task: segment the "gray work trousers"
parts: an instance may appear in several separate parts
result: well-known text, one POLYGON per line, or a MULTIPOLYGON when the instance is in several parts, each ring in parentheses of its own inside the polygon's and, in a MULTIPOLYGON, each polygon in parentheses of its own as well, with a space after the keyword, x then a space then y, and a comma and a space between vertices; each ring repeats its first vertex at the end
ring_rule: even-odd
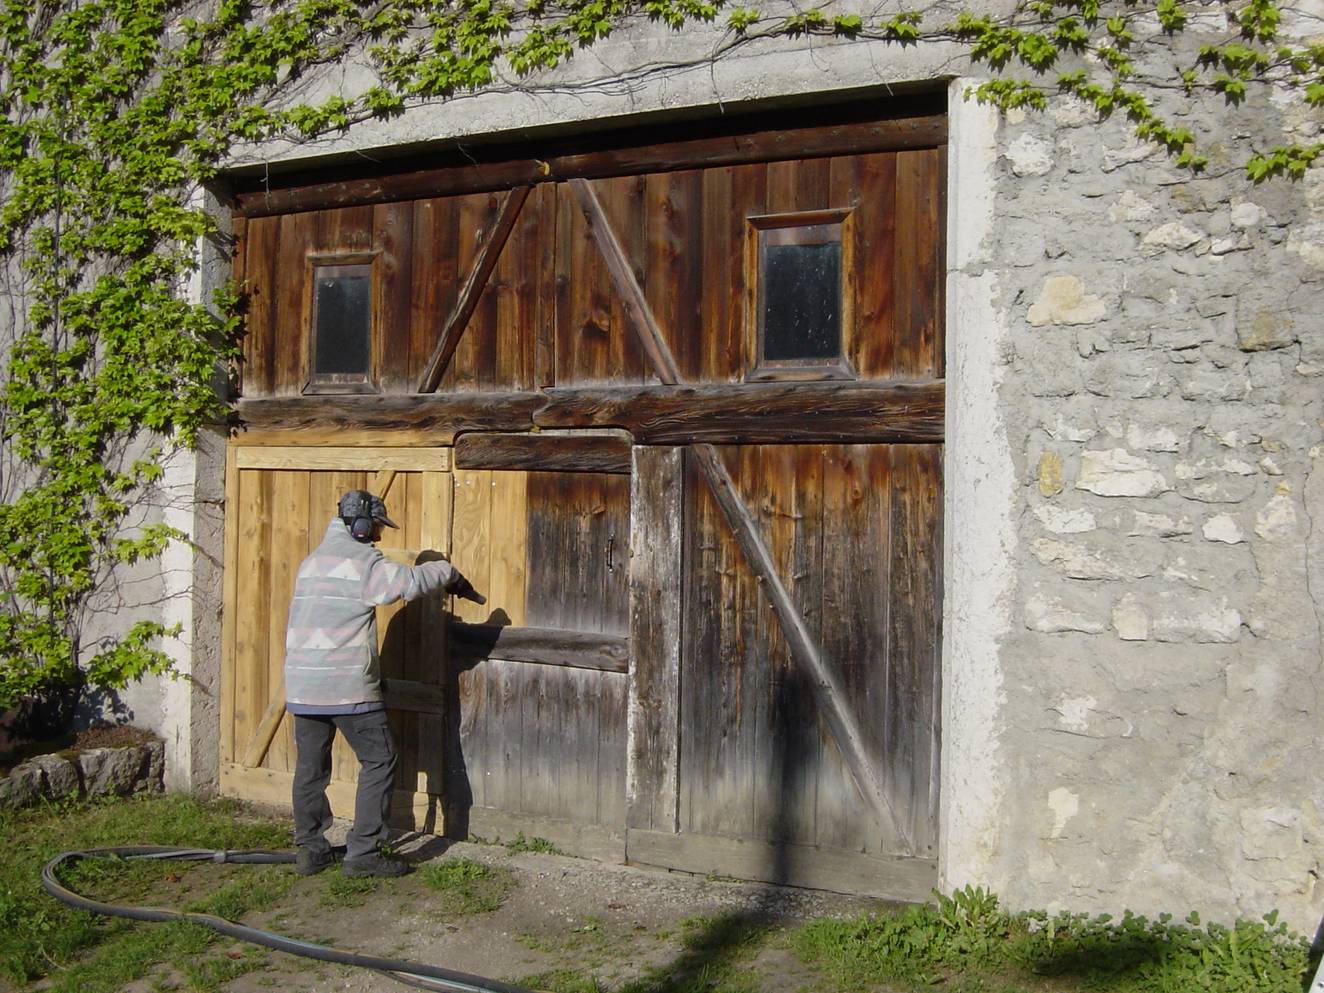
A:
POLYGON ((384 710, 364 714, 316 716, 293 715, 297 756, 292 795, 295 845, 324 851, 330 848, 325 836, 332 823, 332 815, 326 792, 332 769, 332 743, 337 729, 343 734, 360 763, 353 824, 346 841, 346 858, 354 858, 375 852, 379 842, 386 842, 392 789, 399 756, 384 710))

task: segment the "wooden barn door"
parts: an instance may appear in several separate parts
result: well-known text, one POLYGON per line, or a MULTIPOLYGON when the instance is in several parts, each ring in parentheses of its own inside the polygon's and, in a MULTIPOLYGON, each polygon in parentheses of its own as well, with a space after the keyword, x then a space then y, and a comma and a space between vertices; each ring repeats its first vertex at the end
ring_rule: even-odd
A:
POLYGON ((451 734, 447 758, 447 835, 509 838, 519 832, 546 837, 582 853, 619 857, 623 842, 630 486, 628 438, 613 434, 554 433, 534 435, 461 434, 455 446, 452 561, 489 600, 483 606, 457 599, 451 631, 451 734))
MULTIPOLYGON (((629 422, 636 442, 669 438, 673 444, 636 447, 626 848, 629 859, 684 869, 898 897, 924 898, 936 881, 941 605, 942 149, 932 149, 663 173, 634 179, 571 180, 562 188, 558 263, 589 317, 571 324, 594 330, 603 354, 623 357, 584 381, 606 380, 600 423, 629 422), (840 353, 828 363, 785 361, 769 348, 754 316, 778 288, 763 263, 765 246, 805 246, 804 256, 835 238, 843 288, 831 314, 840 324, 840 353), (871 389, 937 414, 917 429, 837 415, 871 389), (635 379, 661 383, 618 400, 608 395, 635 379)), ((777 332, 814 338, 814 329, 784 328, 777 332)))
MULTIPOLYGON (((489 603, 455 602, 441 630, 432 614, 395 626, 393 679, 408 679, 417 715, 395 716, 412 757, 404 794, 431 808, 440 792, 449 835, 543 835, 578 853, 877 895, 924 898, 936 880, 940 682, 946 120, 942 95, 919 99, 911 116, 849 106, 794 124, 781 115, 646 131, 518 151, 497 170, 460 163, 364 186, 252 189, 239 198, 252 219, 239 229, 254 303, 241 413, 257 437, 326 442, 353 424, 360 444, 449 446, 450 471, 404 472, 410 514, 447 512, 445 547, 489 603), (314 262, 375 267, 374 341, 364 395, 305 395, 309 333, 297 330, 314 262), (349 203, 370 186, 391 203, 349 203)), ((290 568, 317 525, 282 493, 376 482, 358 462, 322 468, 262 463, 234 469, 227 624, 235 665, 225 720, 227 779, 241 793, 288 775, 289 743, 266 745, 290 568)))
MULTIPOLYGON (((226 605, 223 648, 221 789, 225 794, 287 807, 295 758, 291 722, 284 709, 283 675, 285 627, 295 574, 303 558, 321 541, 341 494, 356 487, 384 493, 399 530, 386 529, 379 547, 388 557, 411 565, 427 554, 449 554, 452 487, 449 449, 236 447, 230 449, 227 471, 226 605)), ((402 758, 395 798, 400 813, 411 812, 416 823, 438 822, 437 809, 443 781, 444 713, 442 688, 446 675, 446 596, 435 596, 378 610, 378 629, 388 708, 402 758)), ((357 762, 339 735, 335 747, 329 797, 336 815, 352 817, 357 762)))

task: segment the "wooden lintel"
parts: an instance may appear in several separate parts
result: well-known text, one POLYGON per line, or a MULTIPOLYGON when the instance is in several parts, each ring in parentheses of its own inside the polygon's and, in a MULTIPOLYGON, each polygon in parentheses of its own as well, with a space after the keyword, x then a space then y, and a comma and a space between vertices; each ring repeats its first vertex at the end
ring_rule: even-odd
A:
POLYGON ((421 394, 435 391, 481 297, 482 293, 508 239, 531 188, 526 185, 511 189, 504 198, 492 226, 485 234, 478 249, 468 276, 462 286, 453 309, 442 329, 435 347, 418 381, 417 392, 421 394))
POLYGON ((526 471, 591 472, 629 474, 631 467, 631 444, 628 437, 607 435, 576 435, 467 433, 456 439, 454 450, 454 463, 457 468, 526 471))
POLYGON ((836 382, 639 387, 612 389, 554 389, 544 392, 544 403, 533 413, 536 426, 547 428, 615 427, 629 431, 637 445, 676 445, 700 442, 717 444, 843 442, 942 443, 944 430, 944 380, 921 382, 836 382))
POLYGON ((499 658, 503 660, 590 669, 609 672, 627 672, 629 646, 627 637, 590 632, 453 622, 449 626, 450 637, 449 646, 452 657, 463 659, 499 658))
POLYGON ((749 162, 941 146, 947 139, 947 118, 942 112, 864 122, 847 116, 839 121, 802 128, 787 128, 785 113, 779 112, 777 120, 752 118, 741 134, 711 133, 729 125, 729 118, 706 129, 692 124, 670 130, 649 127, 647 135, 625 133, 607 147, 583 152, 583 139, 568 142, 560 149, 543 142, 537 158, 506 158, 364 176, 330 182, 301 182, 294 176, 284 188, 273 188, 270 177, 264 177, 262 188, 242 191, 234 199, 238 216, 253 217, 364 204, 493 191, 540 183, 655 172, 673 169, 736 165, 749 162))
POLYGON ((450 445, 461 432, 528 432, 535 429, 617 428, 630 432, 635 444, 680 445, 698 441, 716 444, 755 444, 857 442, 942 443, 945 383, 941 380, 914 383, 876 381, 597 388, 556 388, 541 392, 514 392, 243 400, 237 407, 243 425, 233 438, 234 445, 249 449, 246 460, 262 459, 258 447, 341 445, 351 436, 358 445, 450 445))

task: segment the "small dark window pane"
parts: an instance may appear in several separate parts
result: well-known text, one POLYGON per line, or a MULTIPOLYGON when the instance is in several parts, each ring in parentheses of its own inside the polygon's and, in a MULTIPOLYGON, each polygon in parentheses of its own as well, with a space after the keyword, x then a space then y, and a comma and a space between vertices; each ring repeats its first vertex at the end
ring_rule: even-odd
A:
POLYGON ((335 266, 315 269, 315 293, 316 335, 314 376, 368 376, 370 368, 371 281, 369 266, 335 266))
POLYGON ((841 245, 839 241, 812 244, 764 244, 762 280, 763 290, 763 361, 818 360, 838 358, 841 352, 841 245))

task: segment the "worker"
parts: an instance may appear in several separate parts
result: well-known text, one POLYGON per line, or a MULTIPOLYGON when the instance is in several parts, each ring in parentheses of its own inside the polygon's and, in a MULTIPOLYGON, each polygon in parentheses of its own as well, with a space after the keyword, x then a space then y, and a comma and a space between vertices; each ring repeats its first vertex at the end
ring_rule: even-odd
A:
POLYGON ((381 681, 375 608, 401 600, 414 600, 440 589, 484 603, 461 573, 446 561, 423 562, 412 567, 390 562, 374 546, 385 526, 395 528, 382 499, 364 490, 351 490, 342 497, 320 545, 300 564, 287 624, 285 671, 286 710, 292 715, 297 756, 292 798, 295 827, 296 869, 302 875, 315 874, 333 863, 333 851, 325 836, 333 820, 325 792, 330 779, 332 742, 338 729, 360 761, 354 820, 346 841, 343 874, 353 877, 398 876, 410 871, 407 864, 383 851, 398 753, 387 721, 381 681))

